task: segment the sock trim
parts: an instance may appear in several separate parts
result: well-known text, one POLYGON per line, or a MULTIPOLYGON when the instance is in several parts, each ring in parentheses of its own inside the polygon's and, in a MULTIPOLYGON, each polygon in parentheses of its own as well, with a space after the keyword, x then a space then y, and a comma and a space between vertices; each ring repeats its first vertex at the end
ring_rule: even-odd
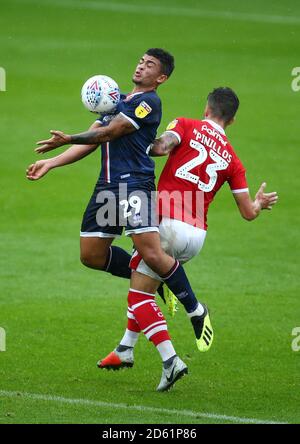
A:
MULTIPOLYGON (((145 333, 146 338, 149 340, 151 340, 151 337, 157 333, 161 332, 166 331, 168 335, 168 329, 166 324, 163 325, 155 327, 152 329, 147 333, 145 333)), ((168 338, 169 340, 169 335, 168 338)), ((161 340, 160 342, 162 342, 161 340)))
POLYGON ((107 272, 110 266, 112 258, 112 249, 113 248, 109 247, 109 258, 106 263, 105 266, 105 271, 107 272))
POLYGON ((153 299, 148 299, 133 305, 131 307, 133 311, 139 307, 147 303, 155 302, 154 301, 154 296, 153 299))
POLYGON ((174 264, 167 274, 168 275, 165 275, 161 276, 164 281, 170 278, 178 268, 180 264, 178 260, 176 260, 174 264))
POLYGON ((162 324, 166 324, 166 322, 167 321, 163 320, 161 321, 160 321, 153 323, 145 328, 146 329, 142 330, 144 334, 145 333, 146 334, 148 330, 154 328, 152 327, 160 325, 162 324))
POLYGON ((151 341, 156 347, 160 344, 166 341, 171 341, 171 339, 167 330, 167 329, 164 331, 160 331, 156 333, 151 337, 151 341))
POLYGON ((135 317, 133 313, 129 311, 129 308, 127 312, 127 317, 128 319, 132 319, 135 320, 135 317))
POLYGON ((155 293, 153 294, 145 292, 138 290, 137 290, 130 288, 129 291, 132 292, 145 295, 151 296, 155 297, 155 293))
POLYGON ((194 317, 195 316, 203 316, 204 312, 205 314, 205 308, 204 310, 203 304, 201 304, 198 300, 198 303, 195 309, 190 312, 187 312, 187 316, 190 318, 194 317), (203 310, 201 314, 198 314, 197 311, 200 306, 203 310))

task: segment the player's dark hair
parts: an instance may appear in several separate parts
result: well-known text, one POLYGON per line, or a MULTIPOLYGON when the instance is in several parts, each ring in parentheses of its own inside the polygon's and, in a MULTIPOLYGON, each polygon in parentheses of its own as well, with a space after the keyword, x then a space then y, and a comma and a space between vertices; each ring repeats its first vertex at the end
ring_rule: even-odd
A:
POLYGON ((227 124, 235 115, 238 109, 239 105, 239 100, 236 94, 231 88, 227 87, 219 87, 210 92, 207 98, 208 100, 208 105, 212 113, 212 115, 223 120, 227 124))
POLYGON ((164 50, 160 48, 151 48, 146 51, 146 54, 154 57, 160 61, 162 68, 162 72, 169 77, 172 73, 174 69, 175 65, 174 64, 174 58, 171 54, 164 50))

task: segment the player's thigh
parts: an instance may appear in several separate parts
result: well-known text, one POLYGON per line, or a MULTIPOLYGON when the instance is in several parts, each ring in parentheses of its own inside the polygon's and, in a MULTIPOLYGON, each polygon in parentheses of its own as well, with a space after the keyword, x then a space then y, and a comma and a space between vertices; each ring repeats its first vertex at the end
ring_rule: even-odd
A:
POLYGON ((133 241, 136 249, 143 258, 146 264, 159 275, 164 275, 168 273, 174 264, 174 259, 164 252, 161 246, 160 241, 160 237, 158 232, 145 233, 139 234, 132 236, 133 241))
POLYGON ((204 243, 206 235, 206 231, 181 221, 164 217, 161 222, 159 227, 161 244, 163 250, 171 256, 177 259, 182 263, 187 262, 195 256, 200 253, 204 243))
POLYGON ((158 231, 151 231, 149 232, 143 232, 138 234, 134 233, 131 236, 133 242, 136 249, 141 255, 141 256, 149 258, 150 260, 154 260, 163 253, 161 246, 160 240, 160 236, 158 231))

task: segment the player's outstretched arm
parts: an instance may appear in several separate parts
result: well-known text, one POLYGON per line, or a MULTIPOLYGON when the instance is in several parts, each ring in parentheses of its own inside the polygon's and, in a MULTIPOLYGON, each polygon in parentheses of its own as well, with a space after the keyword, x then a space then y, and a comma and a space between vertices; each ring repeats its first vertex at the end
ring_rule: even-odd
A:
POLYGON ((179 144, 179 140, 178 139, 173 133, 169 132, 165 132, 159 138, 155 140, 151 147, 150 151, 150 155, 154 157, 159 156, 163 156, 167 155, 179 144))
POLYGON ((278 199, 277 192, 264 193, 267 183, 263 182, 255 196, 254 202, 251 198, 248 192, 244 192, 236 194, 234 196, 242 217, 249 221, 253 220, 260 214, 261 210, 271 210, 273 206, 277 203, 278 199))
POLYGON ((65 134, 61 131, 54 130, 50 130, 51 135, 53 136, 49 139, 40 141, 37 142, 38 148, 35 149, 35 152, 40 154, 45 153, 59 147, 66 145, 70 143, 70 135, 65 134))
POLYGON ((101 143, 111 141, 130 133, 136 130, 135 126, 126 118, 119 114, 107 126, 103 126, 80 134, 72 135, 65 134, 61 131, 51 130, 52 137, 49 139, 37 142, 38 147, 35 151, 38 153, 44 153, 67 144, 94 144, 98 145, 101 143))
POLYGON ((96 149, 98 145, 73 145, 64 152, 59 155, 52 158, 37 161, 29 166, 26 171, 26 177, 30 180, 38 180, 44 176, 52 169, 73 163, 85 157, 96 149))
MULTIPOLYGON (((57 156, 47 159, 38 161, 32 164, 27 168, 26 173, 26 177, 30 180, 37 180, 41 178, 47 174, 51 169, 70 164, 75 162, 85 157, 96 149, 98 145, 94 144, 95 145, 74 145, 69 148, 64 152, 57 156)), ((96 122, 90 127, 90 130, 98 128, 100 125, 100 123, 96 122)))

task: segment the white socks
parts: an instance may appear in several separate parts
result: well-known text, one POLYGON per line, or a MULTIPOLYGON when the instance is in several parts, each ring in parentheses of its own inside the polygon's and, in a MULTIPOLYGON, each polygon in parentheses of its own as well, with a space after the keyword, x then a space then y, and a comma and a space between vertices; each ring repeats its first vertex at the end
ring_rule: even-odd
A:
POLYGON ((129 347, 133 347, 136 345, 139 335, 139 333, 126 329, 125 333, 121 341, 120 340, 120 345, 121 345, 129 347))
POLYGON ((188 317, 200 316, 203 315, 204 311, 204 308, 200 302, 199 301, 198 306, 193 312, 189 313, 187 313, 188 317))
POLYGON ((159 352, 163 362, 166 361, 173 356, 177 354, 176 353, 171 341, 170 340, 166 340, 157 345, 156 347, 158 351, 159 352))

